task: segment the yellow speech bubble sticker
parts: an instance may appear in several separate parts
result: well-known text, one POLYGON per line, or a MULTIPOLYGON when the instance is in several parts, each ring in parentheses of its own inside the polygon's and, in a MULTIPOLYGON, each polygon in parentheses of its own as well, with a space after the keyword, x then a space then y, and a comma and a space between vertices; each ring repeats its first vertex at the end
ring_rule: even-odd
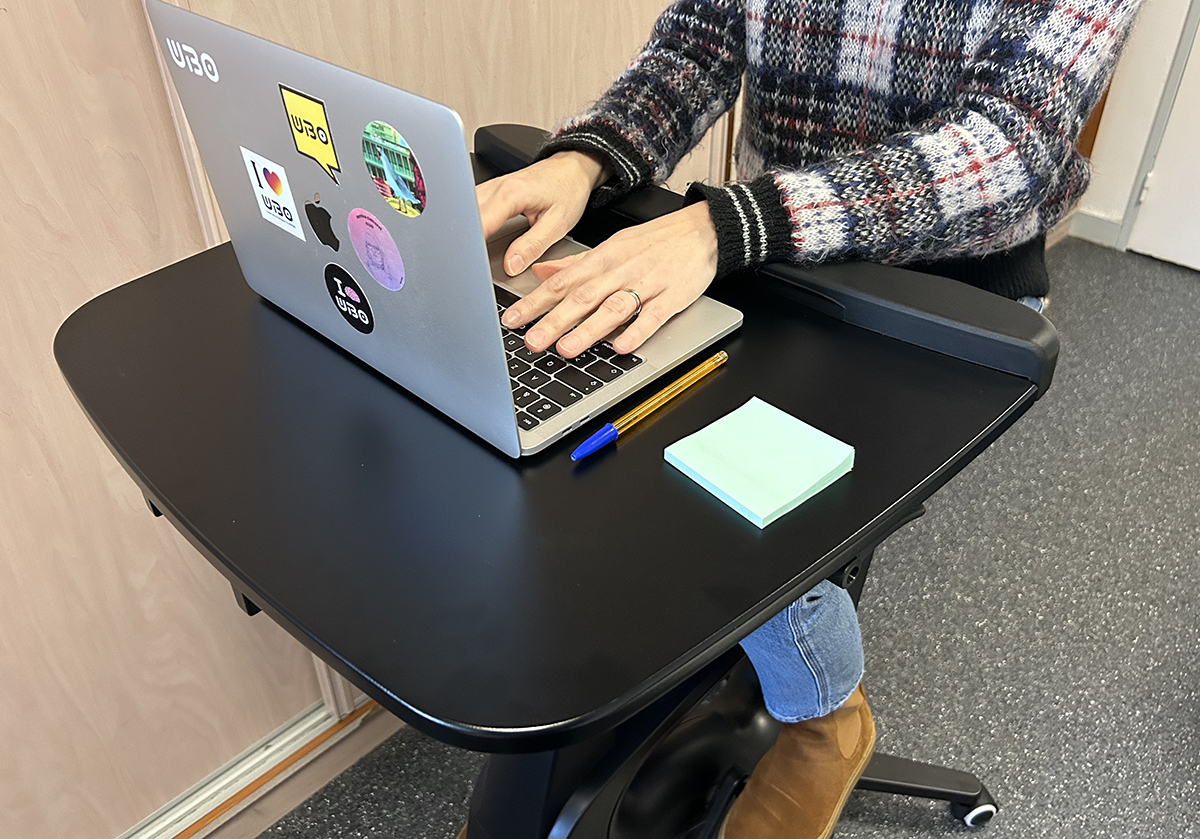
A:
POLYGON ((315 160, 336 184, 338 180, 336 173, 341 171, 323 102, 280 84, 280 89, 296 149, 299 153, 315 160))

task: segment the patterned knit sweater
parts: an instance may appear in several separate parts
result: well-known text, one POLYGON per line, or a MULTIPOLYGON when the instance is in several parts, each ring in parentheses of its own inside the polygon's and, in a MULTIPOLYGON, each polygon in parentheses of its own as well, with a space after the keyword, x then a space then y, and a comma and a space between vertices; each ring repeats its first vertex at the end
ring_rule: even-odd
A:
POLYGON ((593 108, 559 126, 541 154, 569 148, 593 151, 607 159, 614 177, 593 195, 597 205, 650 182, 661 183, 740 93, 744 74, 745 101, 736 158, 742 182, 721 188, 694 183, 688 197, 707 200, 718 234, 719 276, 762 262, 856 259, 896 264, 996 253, 1032 239, 1061 219, 1087 186, 1089 168, 1074 146, 1083 124, 1106 85, 1141 0, 677 0, 658 19, 649 42, 593 108))

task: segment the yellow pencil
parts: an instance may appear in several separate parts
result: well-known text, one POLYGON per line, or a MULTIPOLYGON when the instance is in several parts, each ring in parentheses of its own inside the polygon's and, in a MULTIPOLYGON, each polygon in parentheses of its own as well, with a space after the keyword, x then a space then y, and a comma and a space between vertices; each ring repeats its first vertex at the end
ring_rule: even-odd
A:
POLYGON ((719 352, 612 423, 607 424, 581 444, 571 455, 571 461, 577 461, 615 440, 622 433, 673 399, 724 363, 729 358, 725 350, 719 352))

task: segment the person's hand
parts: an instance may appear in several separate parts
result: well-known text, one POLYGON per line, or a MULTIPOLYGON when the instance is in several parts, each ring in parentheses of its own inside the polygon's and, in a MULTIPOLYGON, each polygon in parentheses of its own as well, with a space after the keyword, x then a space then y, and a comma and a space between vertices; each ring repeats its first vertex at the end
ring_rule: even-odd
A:
POLYGON ((531 227, 510 245, 504 258, 504 269, 510 277, 523 271, 576 225, 585 210, 592 190, 609 178, 607 167, 598 157, 579 151, 563 151, 518 171, 480 184, 476 189, 485 240, 509 219, 524 214, 531 227))
POLYGON ((541 351, 556 343, 560 355, 573 357, 630 319, 637 311, 637 300, 626 289, 632 289, 641 300, 641 311, 612 345, 619 354, 634 351, 671 317, 695 301, 713 281, 717 265, 717 235, 706 202, 700 202, 644 224, 622 230, 594 249, 566 259, 536 264, 532 270, 543 284, 506 310, 501 322, 509 328, 517 328, 543 315, 524 337, 530 350, 541 351))

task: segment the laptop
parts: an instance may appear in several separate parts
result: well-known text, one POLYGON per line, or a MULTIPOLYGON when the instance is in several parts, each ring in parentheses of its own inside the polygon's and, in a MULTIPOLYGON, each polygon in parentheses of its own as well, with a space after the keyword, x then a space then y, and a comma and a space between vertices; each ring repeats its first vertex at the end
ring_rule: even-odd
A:
MULTIPOLYGON (((530 271, 511 279, 501 270, 502 253, 523 228, 523 219, 512 220, 489 242, 484 242, 462 121, 451 108, 264 40, 158 0, 146 0, 153 30, 181 101, 247 283, 262 296, 511 457, 537 453, 741 325, 740 312, 704 296, 670 321, 632 355, 619 356, 606 341, 574 360, 548 352, 534 355, 524 346, 523 331, 506 330, 498 319, 506 307, 538 284, 530 271)), ((586 249, 566 238, 550 249, 544 260, 586 249)))

